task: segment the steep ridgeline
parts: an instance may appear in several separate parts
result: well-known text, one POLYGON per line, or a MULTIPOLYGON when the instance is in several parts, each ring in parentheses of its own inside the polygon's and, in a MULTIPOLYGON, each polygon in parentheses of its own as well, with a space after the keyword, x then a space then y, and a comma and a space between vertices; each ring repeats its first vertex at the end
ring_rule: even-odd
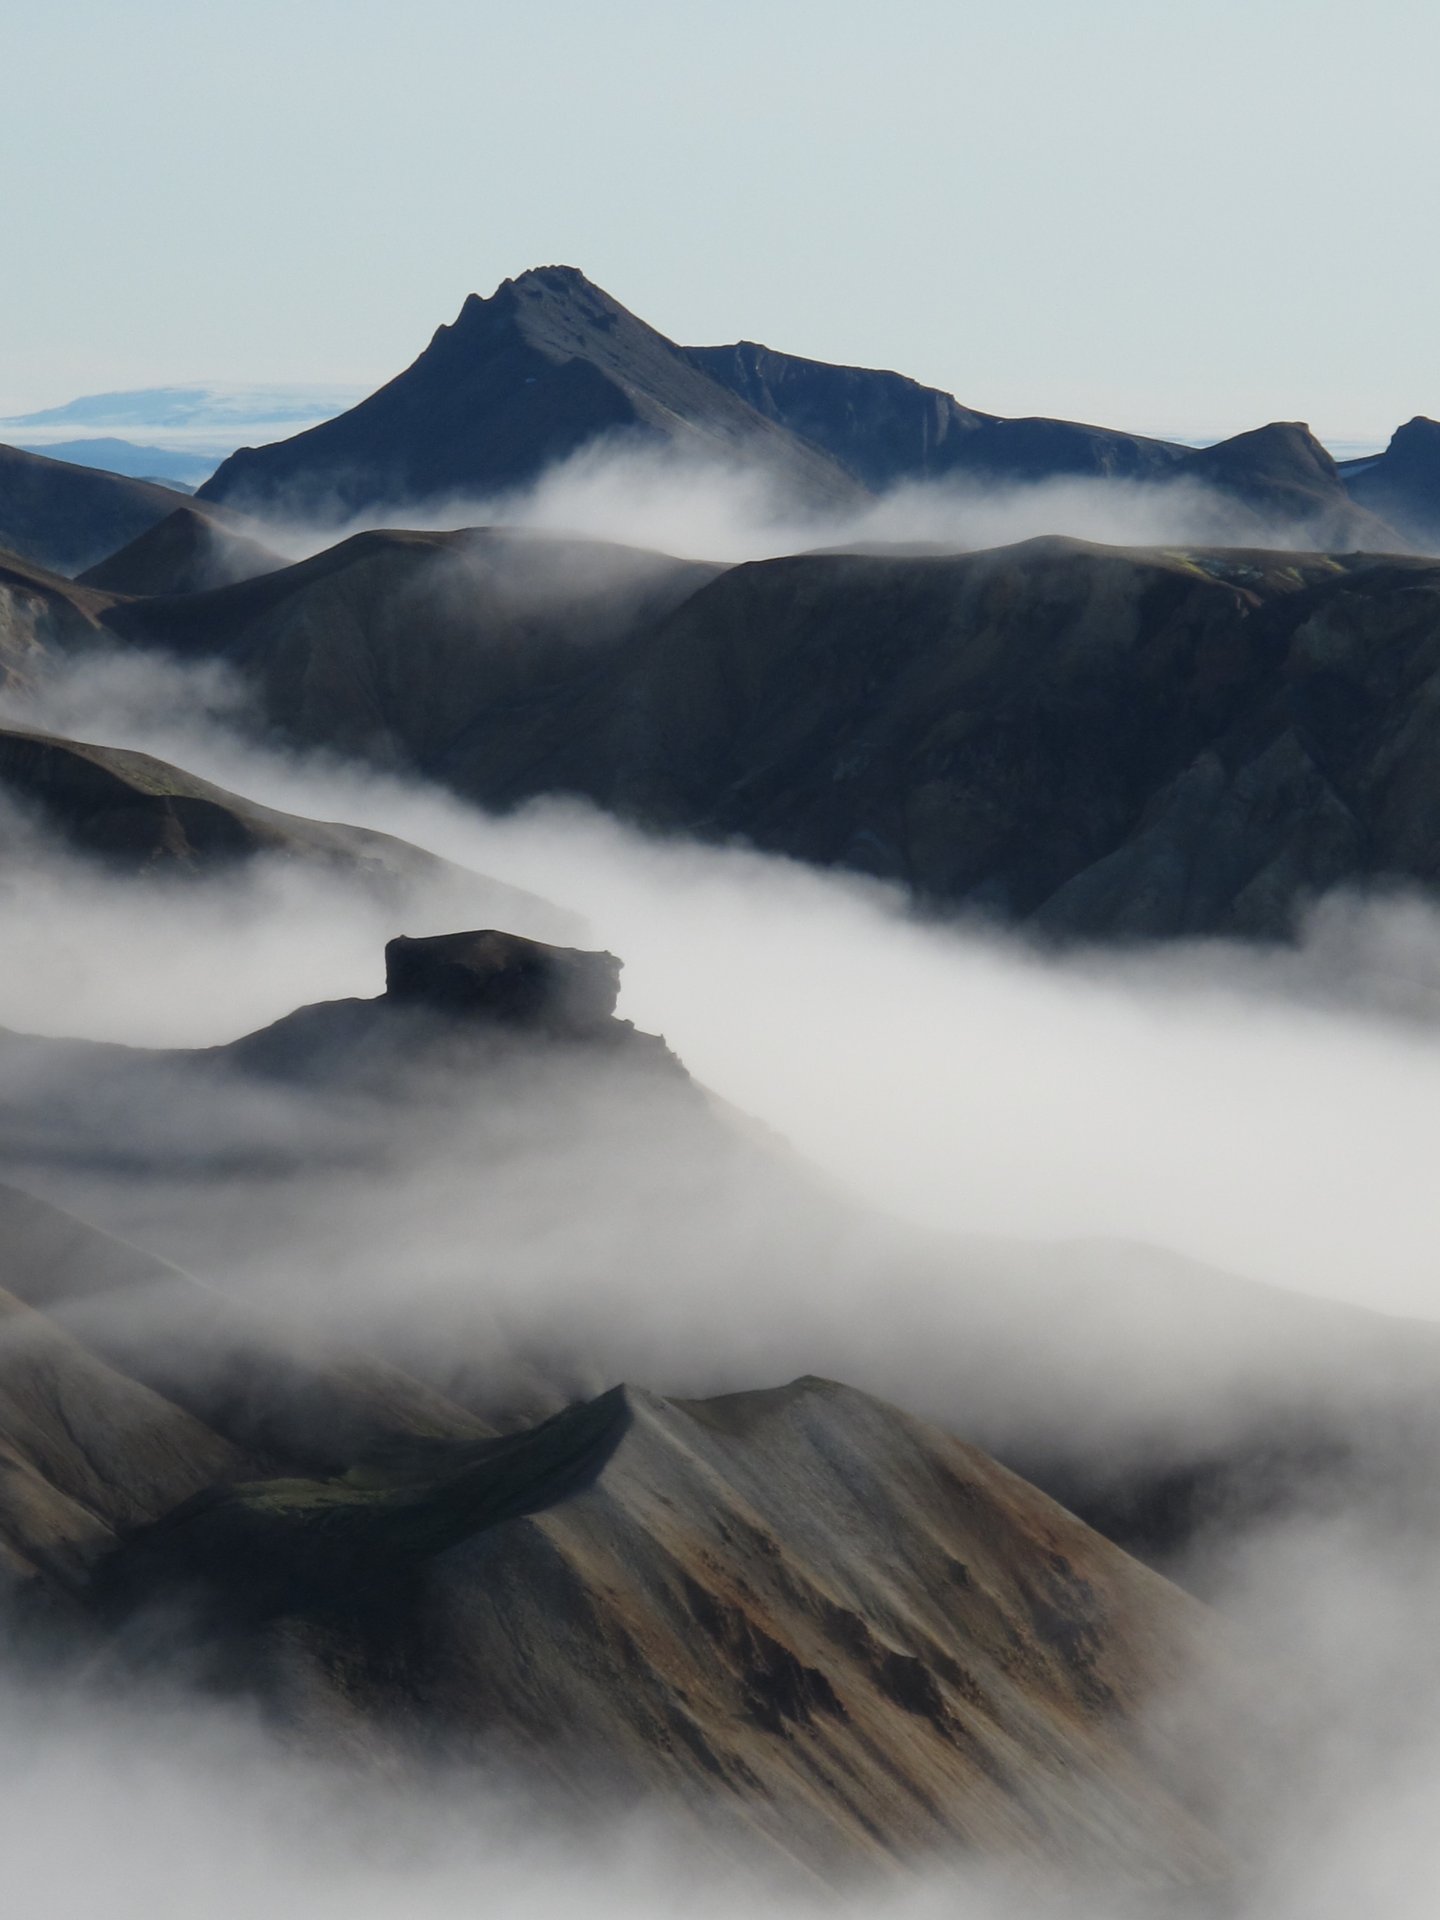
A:
POLYGON ((898 483, 958 477, 1015 486, 1064 478, 1145 480, 1165 474, 1188 450, 1178 445, 1101 427, 1037 417, 1004 419, 963 405, 951 395, 890 371, 834 365, 782 353, 753 342, 686 350, 693 362, 778 424, 825 449, 870 489, 879 492, 898 483))
POLYGON ((863 496, 846 472, 819 449, 785 431, 693 365, 685 353, 569 266, 539 268, 504 282, 489 300, 473 295, 409 368, 356 407, 287 441, 235 452, 200 490, 197 497, 258 512, 287 513, 335 521, 369 510, 490 499, 536 480, 545 469, 597 440, 640 445, 763 473, 812 506, 844 506, 863 496))
POLYGON ((952 396, 892 372, 833 365, 782 353, 751 341, 729 346, 685 349, 689 360, 778 425, 827 452, 869 490, 880 492, 896 483, 945 476, 964 463, 967 448, 980 429, 997 424, 994 417, 963 406, 952 396))
POLYGON ((383 1362, 298 1349, 279 1324, 11 1189, 0 1188, 0 1605, 8 1628, 53 1655, 82 1651, 91 1673, 109 1657, 243 1681, 280 1726, 325 1753, 385 1755, 391 1768, 508 1754, 593 1811, 596 1751, 605 1753, 605 1794, 654 1794, 697 1822, 704 1854, 779 1859, 837 1878, 949 1847, 1028 1870, 1101 1873, 1148 1886, 1215 1886, 1229 1862, 1184 1785, 1228 1723, 1218 1698, 1233 1670, 1218 1626, 1204 1609, 977 1450, 862 1394, 813 1377, 780 1389, 685 1403, 622 1387, 509 1433, 383 1362), (1149 1725, 1151 1700, 1194 1682, 1194 1709, 1149 1725))
POLYGON ((1147 937, 1221 932, 1283 938, 1315 896, 1338 885, 1440 883, 1440 812, 1433 694, 1440 671, 1440 566, 1428 562, 1192 549, 1127 551, 1056 539, 966 556, 820 554, 707 571, 575 542, 563 550, 494 533, 468 536, 365 535, 303 565, 218 594, 115 606, 103 618, 129 639, 234 664, 289 735, 411 767, 487 805, 509 806, 543 793, 578 793, 632 820, 894 878, 923 897, 1075 937, 1147 937), (591 595, 588 580, 632 581, 628 593, 591 595), (563 584, 548 601, 535 590, 548 570, 563 584))
POLYGON ((897 484, 938 480, 963 483, 984 494, 1058 481, 1121 482, 1133 491, 1190 482, 1189 494, 1161 493, 1155 509, 1185 523, 1190 537, 1340 550, 1404 548, 1405 537, 1347 494, 1344 477, 1302 426, 1276 424, 1196 454, 1180 445, 1119 430, 1041 417, 998 419, 894 372, 827 364, 747 342, 722 347, 679 348, 570 267, 545 267, 506 281, 488 301, 473 294, 409 369, 350 411, 286 441, 237 451, 199 491, 199 499, 280 517, 290 514, 331 524, 371 512, 452 512, 466 502, 472 515, 588 446, 642 446, 764 475, 784 493, 788 509, 852 510, 897 484))
MULTIPOLYGON (((828 365, 743 342, 733 347, 689 349, 690 359, 778 424, 823 448, 872 491, 921 480, 949 480, 985 491, 1028 487, 1058 481, 1119 481, 1134 489, 1188 483, 1192 495, 1182 507, 1172 492, 1172 512, 1221 538, 1332 550, 1402 551, 1420 531, 1416 513, 1389 515, 1381 498, 1383 474, 1346 489, 1351 469, 1340 469, 1302 423, 1275 423, 1201 450, 1093 425, 1038 417, 1003 419, 964 407, 950 395, 891 372, 828 365)), ((1402 431, 1389 471, 1418 472, 1420 446, 1413 427, 1402 431)), ((1440 498, 1439 465, 1426 453, 1431 509, 1440 498)))

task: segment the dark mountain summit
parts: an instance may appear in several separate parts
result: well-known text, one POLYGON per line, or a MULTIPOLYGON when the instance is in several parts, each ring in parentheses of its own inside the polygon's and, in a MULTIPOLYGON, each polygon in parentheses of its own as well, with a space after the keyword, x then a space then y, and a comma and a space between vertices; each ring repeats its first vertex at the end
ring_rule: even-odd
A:
POLYGON ((684 349, 652 330, 573 268, 548 266, 505 282, 488 301, 473 295, 407 371, 349 412, 282 443, 235 453, 199 491, 199 497, 263 511, 296 510, 334 519, 371 509, 504 493, 593 441, 622 435, 709 460, 762 470, 805 506, 842 507, 898 482, 961 474, 1016 484, 1061 476, 1151 478, 1167 469, 1183 450, 1159 441, 1076 423, 1036 419, 1000 420, 894 372, 828 365, 754 344, 684 349))
POLYGON ((1383 455, 1343 464, 1341 471, 1348 492, 1361 506, 1382 517, 1427 551, 1440 550, 1440 422, 1419 415, 1397 429, 1383 455))
POLYGON ((1170 477, 1204 485, 1253 510, 1260 518, 1259 533, 1268 531, 1322 551, 1393 551, 1404 546, 1391 527, 1349 497, 1340 468, 1302 422, 1277 422, 1187 454, 1172 467, 1170 477))
POLYGON ((570 267, 537 268, 503 284, 489 300, 471 294, 453 325, 443 326, 411 367, 355 408, 287 441, 235 453, 199 491, 200 499, 338 518, 378 506, 493 496, 533 481, 549 466, 598 439, 613 437, 764 472, 815 505, 841 505, 859 496, 854 481, 828 456, 784 431, 695 366, 680 349, 570 267))
POLYGON ((894 372, 828 364, 748 343, 683 349, 642 322, 572 267, 545 267, 504 282, 489 300, 472 295, 409 369, 353 409, 287 441, 235 453, 200 490, 198 498, 273 513, 293 511, 323 520, 501 496, 590 444, 641 444, 766 474, 801 508, 846 508, 897 484, 935 479, 1010 489, 1059 479, 1150 486, 1185 477, 1234 509, 1226 523, 1205 528, 1202 536, 1340 550, 1394 550, 1404 543, 1391 526, 1349 498, 1341 472, 1301 425, 1275 424, 1197 453, 1177 444, 1103 427, 1040 417, 1000 419, 894 372))
POLYGON ((78 576, 79 582, 112 593, 138 597, 202 591, 273 571, 287 564, 285 559, 236 529, 220 524, 214 515, 187 505, 180 507, 130 542, 78 576))

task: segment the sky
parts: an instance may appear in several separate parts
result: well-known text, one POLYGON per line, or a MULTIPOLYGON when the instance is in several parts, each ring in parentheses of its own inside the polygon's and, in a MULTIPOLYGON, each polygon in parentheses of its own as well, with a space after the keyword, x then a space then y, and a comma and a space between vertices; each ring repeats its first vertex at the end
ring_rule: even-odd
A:
POLYGON ((687 0, 528 0, 308 0, 303 9, 274 0, 54 0, 45 9, 11 0, 0 6, 0 167, 8 258, 0 320, 0 414, 58 404, 80 393, 194 380, 379 383, 410 361, 465 298, 535 264, 573 263, 665 333, 691 344, 749 337, 817 358, 896 367, 998 413, 1049 413, 1153 432, 1213 438, 1272 418, 1305 419, 1331 443, 1379 440, 1416 412, 1440 413, 1433 345, 1440 258, 1430 243, 1440 11, 1426 0, 1375 0, 1363 15, 1332 0, 1086 0, 888 0, 687 0))

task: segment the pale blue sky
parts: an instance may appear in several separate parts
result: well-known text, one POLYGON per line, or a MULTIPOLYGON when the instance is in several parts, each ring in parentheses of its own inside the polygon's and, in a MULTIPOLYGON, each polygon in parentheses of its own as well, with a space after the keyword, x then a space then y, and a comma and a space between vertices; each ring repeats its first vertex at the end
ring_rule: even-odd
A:
POLYGON ((819 357, 898 367, 996 412, 1049 412, 1149 430, 1219 434, 1271 418, 1305 418, 1331 439, 1378 437, 1415 411, 1440 414, 1437 75, 1440 70, 1440 3, 1416 0, 1197 0, 1197 4, 807 0, 579 3, 575 0, 102 0, 0 0, 0 160, 6 254, 0 317, 0 413, 57 403, 83 391, 201 379, 378 382, 408 362, 465 296, 535 263, 573 262, 660 329, 690 343, 749 337, 819 357))

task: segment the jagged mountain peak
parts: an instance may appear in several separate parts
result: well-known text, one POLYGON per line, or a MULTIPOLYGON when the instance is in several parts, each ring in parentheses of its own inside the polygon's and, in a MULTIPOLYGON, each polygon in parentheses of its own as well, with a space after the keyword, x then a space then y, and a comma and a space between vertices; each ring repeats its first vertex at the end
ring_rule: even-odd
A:
POLYGON ((535 482, 547 469, 601 440, 759 471, 801 502, 819 506, 854 505, 863 491, 831 455, 760 412, 572 266, 546 266, 504 282, 489 299, 469 295, 453 323, 439 329, 409 368, 351 410, 287 441, 237 451, 199 492, 202 499, 240 502, 263 514, 284 510, 340 521, 354 512, 500 494, 535 482))
POLYGON ((575 319, 609 328, 622 316, 638 327, 645 325, 579 269, 565 264, 529 268, 516 277, 503 279, 489 298, 474 292, 467 295, 454 322, 440 328, 436 335, 466 335, 476 328, 534 318, 540 310, 567 310, 575 319))

